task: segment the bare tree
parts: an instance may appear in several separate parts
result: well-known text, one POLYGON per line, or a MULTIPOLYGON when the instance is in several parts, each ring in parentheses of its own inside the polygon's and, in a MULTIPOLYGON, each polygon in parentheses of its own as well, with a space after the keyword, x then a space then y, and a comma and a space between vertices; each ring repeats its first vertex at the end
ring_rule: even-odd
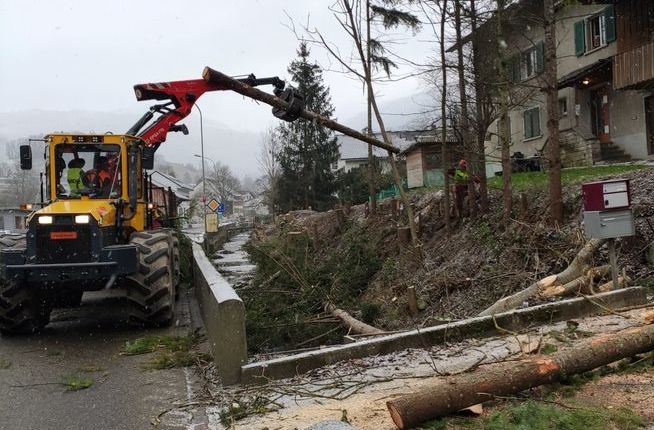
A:
MULTIPOLYGON (((364 51, 364 42, 362 28, 362 8, 366 9, 366 15, 369 6, 373 17, 380 17, 384 27, 388 29, 400 26, 415 28, 419 26, 419 19, 412 14, 395 8, 387 8, 380 5, 374 5, 367 1, 357 0, 338 0, 332 8, 340 25, 351 38, 354 43, 355 53, 353 57, 357 58, 358 66, 347 60, 339 54, 338 49, 328 43, 318 30, 309 31, 310 37, 328 50, 328 51, 345 70, 360 79, 366 88, 370 105, 379 127, 384 143, 392 145, 391 137, 387 132, 376 99, 373 82, 374 83, 373 68, 377 67, 390 76, 390 68, 397 66, 387 55, 383 44, 371 38, 364 51), (370 59, 365 55, 370 46, 370 59)), ((401 200, 407 212, 408 222, 413 246, 418 244, 417 231, 412 207, 404 190, 394 154, 389 151, 388 156, 396 185, 399 190, 401 200)))
POLYGON ((274 221, 275 191, 275 186, 280 172, 280 168, 277 157, 280 147, 279 140, 274 128, 271 125, 262 136, 260 150, 257 156, 257 160, 264 174, 264 193, 268 201, 270 211, 274 221))
POLYGON ((220 195, 220 198, 223 203, 233 199, 235 193, 240 192, 240 182, 232 172, 229 166, 220 162, 213 163, 213 165, 207 176, 207 184, 210 190, 220 195))

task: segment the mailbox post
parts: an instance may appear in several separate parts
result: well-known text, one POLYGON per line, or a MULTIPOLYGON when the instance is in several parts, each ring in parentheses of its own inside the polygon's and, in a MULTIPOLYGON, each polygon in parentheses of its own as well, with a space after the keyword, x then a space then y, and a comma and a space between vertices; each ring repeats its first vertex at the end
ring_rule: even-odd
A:
POLYGON ((582 184, 584 229, 587 236, 593 238, 609 238, 609 254, 614 287, 618 287, 617 276, 617 266, 615 248, 615 238, 635 235, 635 224, 631 204, 630 184, 628 179, 615 179, 617 180, 602 181, 582 184))

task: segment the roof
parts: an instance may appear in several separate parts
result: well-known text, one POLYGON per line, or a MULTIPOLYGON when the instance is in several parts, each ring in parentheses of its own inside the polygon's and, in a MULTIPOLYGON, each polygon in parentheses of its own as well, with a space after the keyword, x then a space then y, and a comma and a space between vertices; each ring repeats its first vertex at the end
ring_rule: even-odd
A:
POLYGON ((190 194, 194 187, 193 185, 187 184, 180 180, 174 177, 159 171, 155 170, 150 175, 153 185, 166 189, 170 188, 175 194, 179 198, 185 200, 190 200, 190 194))
MULTIPOLYGON (((416 137, 415 142, 401 151, 400 155, 405 155, 415 150, 416 149, 428 146, 433 146, 442 142, 441 137, 441 131, 437 129, 437 130, 426 132, 416 137)), ((452 145, 457 145, 461 143, 458 137, 452 129, 447 129, 446 142, 452 145)))
MULTIPOLYGON (((340 160, 352 160, 367 159, 368 155, 368 144, 352 137, 344 135, 336 135, 337 141, 339 146, 340 160)), ((414 143, 417 136, 425 132, 423 131, 400 131, 396 132, 390 131, 391 143, 402 151, 414 143)), ((388 152, 384 149, 373 147, 373 154, 378 158, 387 158, 388 152)), ((378 139, 382 140, 381 133, 374 133, 373 136, 378 139)))

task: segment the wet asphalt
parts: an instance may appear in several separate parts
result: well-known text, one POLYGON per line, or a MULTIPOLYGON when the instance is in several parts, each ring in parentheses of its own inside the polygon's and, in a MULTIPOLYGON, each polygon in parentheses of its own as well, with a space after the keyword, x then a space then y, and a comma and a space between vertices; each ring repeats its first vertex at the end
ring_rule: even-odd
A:
POLYGON ((177 324, 167 329, 147 330, 133 327, 127 321, 127 307, 124 301, 106 293, 86 293, 81 308, 55 310, 52 315, 52 321, 43 332, 32 336, 13 337, 0 337, 0 430, 29 429, 99 429, 187 429, 195 427, 193 422, 203 417, 192 416, 174 407, 191 400, 193 376, 189 369, 150 370, 143 368, 151 358, 151 354, 132 356, 122 355, 126 341, 153 334, 187 334, 191 329, 189 296, 182 292, 176 307, 177 324), (67 375, 76 375, 83 379, 92 379, 93 383, 89 388, 70 392, 64 382, 67 375))

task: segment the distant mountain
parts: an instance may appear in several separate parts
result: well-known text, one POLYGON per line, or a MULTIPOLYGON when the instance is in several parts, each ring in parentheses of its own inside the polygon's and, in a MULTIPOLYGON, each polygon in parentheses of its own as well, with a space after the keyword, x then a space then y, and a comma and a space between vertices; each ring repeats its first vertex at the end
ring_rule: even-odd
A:
MULTIPOLYGON (((396 131, 417 130, 426 128, 433 120, 440 115, 436 113, 436 104, 433 94, 425 93, 419 93, 413 95, 395 99, 387 100, 381 99, 379 102, 379 107, 383 117, 385 126, 389 130, 396 131)), ((361 113, 347 119, 343 123, 358 130, 365 128, 367 124, 367 112, 364 104, 361 113)), ((373 114, 373 130, 378 133, 379 130, 376 121, 373 114)))
MULTIPOLYGON (((53 132, 103 133, 107 132, 122 133, 131 127, 138 119, 142 113, 125 111, 106 112, 98 111, 65 111, 32 110, 16 112, 0 112, 0 143, 35 135, 40 136, 53 132)), ((203 123, 205 155, 209 159, 227 164, 238 177, 246 175, 259 176, 259 169, 255 159, 259 149, 260 134, 252 132, 244 132, 231 129, 218 122, 205 118, 203 123)), ((193 155, 201 153, 199 121, 195 118, 189 118, 183 122, 187 124, 190 134, 185 136, 180 133, 171 133, 157 153, 168 164, 192 164, 200 170, 200 159, 193 155)))

